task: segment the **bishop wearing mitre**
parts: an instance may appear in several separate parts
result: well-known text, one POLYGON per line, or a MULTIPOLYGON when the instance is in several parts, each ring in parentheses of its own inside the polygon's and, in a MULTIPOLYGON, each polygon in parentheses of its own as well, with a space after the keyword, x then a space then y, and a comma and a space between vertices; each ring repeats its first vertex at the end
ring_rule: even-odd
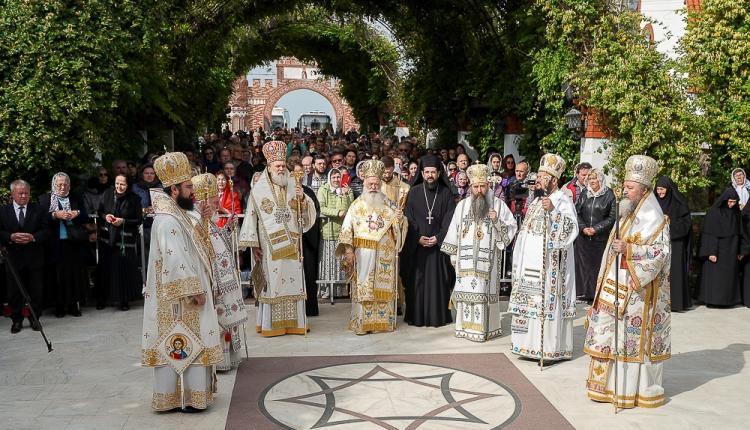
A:
POLYGON ((154 214, 149 259, 149 268, 144 293, 144 306, 141 362, 143 366, 153 367, 155 379, 152 408, 158 411, 205 409, 214 402, 215 380, 213 366, 224 360, 219 338, 220 330, 211 290, 211 258, 206 230, 193 221, 194 217, 188 213, 194 210, 191 164, 183 153, 167 153, 154 161, 154 168, 164 188, 150 190, 154 214))
POLYGON ((380 331, 391 331, 395 329, 397 292, 398 254, 402 247, 408 228, 407 222, 399 208, 381 192, 381 179, 386 166, 380 160, 366 160, 361 167, 364 184, 363 193, 349 208, 343 222, 336 251, 336 256, 343 259, 344 265, 353 276, 351 293, 352 307, 349 328, 359 335, 380 331))
POLYGON ((653 159, 643 155, 633 155, 626 161, 623 185, 623 198, 620 203, 619 238, 612 232, 600 267, 594 301, 588 315, 583 351, 591 357, 587 382, 588 397, 595 401, 616 403, 618 407, 631 408, 637 406, 651 408, 664 404, 663 364, 671 355, 670 258, 671 248, 669 222, 651 188, 658 171, 658 163, 653 159), (615 318, 618 322, 617 346, 615 351, 615 318), (619 296, 618 306, 615 310, 615 293, 619 296))
POLYGON ((524 357, 539 360, 539 364, 549 361, 557 361, 572 358, 573 346, 573 321, 576 315, 575 269, 573 243, 578 234, 577 213, 573 202, 560 188, 560 178, 565 170, 566 162, 557 154, 547 154, 542 157, 538 171, 534 194, 518 234, 513 254, 512 275, 512 290, 509 303, 509 310, 512 314, 511 325, 511 352, 524 357))
POLYGON ((265 286, 257 298, 259 305, 255 330, 265 337, 293 334, 305 334, 308 329, 306 322, 305 309, 306 294, 300 235, 309 230, 316 222, 316 209, 313 201, 304 194, 302 186, 291 177, 286 165, 286 144, 281 141, 271 141, 262 146, 267 165, 260 178, 251 190, 239 239, 240 248, 250 247, 256 264, 262 272, 265 286))
POLYGON ((490 173, 486 165, 476 164, 471 166, 466 170, 470 181, 470 197, 460 201, 456 207, 446 236, 441 246, 441 251, 449 255, 456 270, 456 280, 452 297, 456 311, 455 336, 481 342, 497 337, 501 335, 501 317, 499 295, 499 289, 503 268, 503 252, 513 239, 517 230, 517 225, 514 217, 502 199, 496 198, 493 192, 489 191, 488 179, 490 173))

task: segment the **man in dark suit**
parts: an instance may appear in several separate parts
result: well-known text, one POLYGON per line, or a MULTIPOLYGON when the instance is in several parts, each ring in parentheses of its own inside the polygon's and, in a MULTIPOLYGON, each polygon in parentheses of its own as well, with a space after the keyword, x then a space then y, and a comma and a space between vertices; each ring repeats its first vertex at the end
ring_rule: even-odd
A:
MULTIPOLYGON (((29 294, 31 301, 30 305, 37 316, 41 315, 43 283, 44 252, 42 244, 48 236, 47 223, 47 213, 35 203, 30 201, 30 184, 20 179, 11 183, 11 194, 13 203, 0 207, 0 244, 8 249, 8 260, 6 264, 6 271, 9 303, 12 311, 12 322, 11 333, 17 333, 22 329, 24 299, 16 282, 8 267, 11 263, 18 273, 20 279, 29 294)), ((38 331, 41 327, 38 320, 34 320, 29 314, 29 319, 33 330, 38 331)))

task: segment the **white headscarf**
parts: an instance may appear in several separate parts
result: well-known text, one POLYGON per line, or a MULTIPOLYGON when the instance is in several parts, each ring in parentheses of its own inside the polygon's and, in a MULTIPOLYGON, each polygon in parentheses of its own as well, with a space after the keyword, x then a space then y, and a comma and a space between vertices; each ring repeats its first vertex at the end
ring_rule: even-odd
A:
POLYGON ((609 188, 605 184, 605 177, 602 171, 598 169, 592 169, 588 175, 587 174, 586 183, 587 197, 593 197, 591 198, 599 197, 606 193, 609 188), (600 185, 600 189, 595 193, 589 185, 589 178, 592 178, 592 175, 595 175, 599 179, 600 185))
POLYGON ((733 187, 736 190, 740 200, 739 201, 740 205, 744 206, 750 198, 750 181, 742 168, 734 168, 731 173, 730 180, 733 187), (745 182, 741 185, 737 185, 735 182, 734 176, 736 172, 742 172, 745 177, 745 182))
POLYGON ((337 173, 340 175, 342 175, 341 169, 333 168, 329 170, 327 177, 327 183, 329 188, 337 194, 337 196, 342 196, 344 193, 343 187, 339 186, 338 188, 334 188, 333 184, 331 182, 331 177, 333 173, 337 173))
POLYGON ((51 196, 50 203, 49 212, 53 212, 61 209, 66 211, 70 211, 71 209, 69 197, 69 192, 64 195, 58 194, 56 189, 55 184, 58 179, 63 178, 70 184, 70 177, 66 173, 62 172, 57 172, 53 177, 51 183, 51 196))

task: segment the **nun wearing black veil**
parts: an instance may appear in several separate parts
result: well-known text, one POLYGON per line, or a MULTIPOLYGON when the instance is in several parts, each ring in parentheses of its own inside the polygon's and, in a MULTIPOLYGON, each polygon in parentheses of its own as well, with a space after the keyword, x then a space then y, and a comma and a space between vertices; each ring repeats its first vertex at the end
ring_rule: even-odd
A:
POLYGON ((671 282, 671 311, 685 311, 693 306, 689 289, 688 268, 690 256, 690 235, 692 226, 690 212, 687 201, 670 178, 665 175, 658 179, 654 191, 663 213, 669 217, 670 225, 671 253, 671 270, 670 274, 671 282))
POLYGON ((740 303, 739 270, 742 257, 743 231, 742 220, 739 205, 739 196, 735 189, 729 187, 725 191, 708 211, 705 218, 702 232, 699 256, 704 259, 701 282, 700 299, 708 306, 728 307, 740 303))

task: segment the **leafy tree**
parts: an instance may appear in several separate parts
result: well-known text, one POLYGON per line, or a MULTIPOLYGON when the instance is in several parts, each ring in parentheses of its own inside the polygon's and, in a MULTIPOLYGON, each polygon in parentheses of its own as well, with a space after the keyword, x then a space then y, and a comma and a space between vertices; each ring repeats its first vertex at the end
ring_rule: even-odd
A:
POLYGON ((706 186, 708 180, 701 173, 701 164, 699 159, 702 125, 687 97, 687 84, 682 75, 672 72, 677 66, 664 55, 658 52, 641 30, 644 17, 638 13, 613 9, 605 3, 582 0, 537 1, 537 6, 547 19, 546 46, 534 52, 535 62, 532 75, 539 88, 539 99, 547 107, 546 111, 558 114, 540 118, 541 122, 552 126, 551 131, 542 138, 542 146, 555 149, 569 156, 571 152, 578 149, 578 142, 573 144, 562 120, 561 83, 568 82, 578 89, 576 96, 582 108, 596 111, 598 118, 610 135, 609 160, 608 168, 621 176, 625 160, 631 155, 647 153, 660 161, 662 172, 668 174, 684 189, 706 186))
POLYGON ((146 18, 132 1, 114 2, 95 0, 81 0, 75 8, 67 1, 51 0, 42 2, 5 1, 0 9, 0 131, 0 182, 7 183, 20 175, 45 189, 49 183, 49 171, 84 168, 93 158, 94 152, 107 150, 110 139, 117 129, 117 143, 128 141, 116 116, 118 99, 134 89, 128 79, 136 70, 130 69, 129 56, 136 55, 143 46, 141 28, 146 18))
POLYGON ((701 117, 707 124, 706 140, 711 146, 710 152, 713 183, 724 185, 729 180, 728 172, 732 167, 747 166, 750 161, 750 3, 724 0, 703 0, 699 11, 688 15, 688 31, 681 41, 681 50, 683 54, 683 65, 689 77, 690 87, 694 89, 697 107, 702 113, 701 117))

